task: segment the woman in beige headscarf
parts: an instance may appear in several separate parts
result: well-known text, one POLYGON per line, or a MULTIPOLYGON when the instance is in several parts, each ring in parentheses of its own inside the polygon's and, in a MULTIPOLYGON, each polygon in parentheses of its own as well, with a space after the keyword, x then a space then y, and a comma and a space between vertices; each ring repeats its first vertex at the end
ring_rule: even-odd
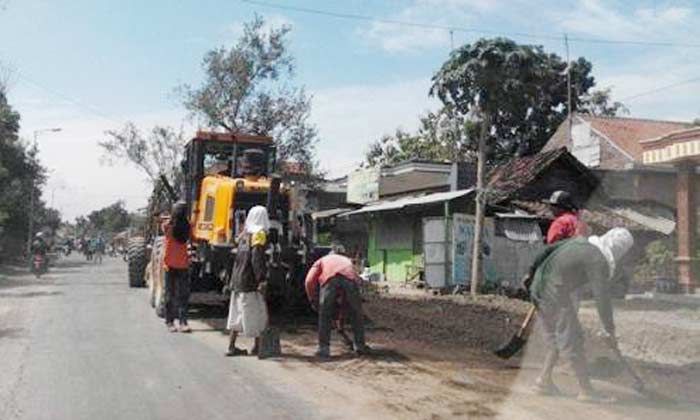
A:
POLYGON ((230 339, 227 356, 247 355, 247 351, 236 347, 236 342, 238 335, 254 338, 255 342, 252 353, 256 353, 259 346, 259 337, 263 330, 267 327, 268 317, 264 296, 262 291, 267 278, 267 257, 265 252, 267 245, 267 234, 270 224, 266 208, 262 206, 255 206, 249 212, 246 219, 244 230, 238 239, 238 248, 229 286, 232 291, 231 295, 227 326, 230 331, 230 339))

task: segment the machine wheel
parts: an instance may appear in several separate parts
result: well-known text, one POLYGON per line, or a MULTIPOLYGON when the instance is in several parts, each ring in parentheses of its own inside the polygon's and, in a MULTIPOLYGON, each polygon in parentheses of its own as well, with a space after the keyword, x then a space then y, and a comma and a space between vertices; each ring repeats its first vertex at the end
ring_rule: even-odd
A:
POLYGON ((147 263, 147 253, 145 241, 144 237, 135 237, 129 239, 128 246, 128 263, 129 285, 131 287, 142 287, 144 284, 144 276, 147 263))

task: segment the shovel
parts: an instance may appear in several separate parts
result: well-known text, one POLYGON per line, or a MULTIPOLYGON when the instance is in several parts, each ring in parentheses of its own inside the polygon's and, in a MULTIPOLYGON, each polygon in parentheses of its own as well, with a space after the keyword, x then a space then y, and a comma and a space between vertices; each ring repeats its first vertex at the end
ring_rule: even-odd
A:
POLYGON ((533 318, 537 308, 533 305, 528 312, 520 328, 511 338, 509 342, 494 352, 498 357, 505 359, 509 359, 517 353, 523 348, 527 341, 525 334, 533 318))
POLYGON ((639 393, 645 394, 645 384, 641 378, 638 374, 632 367, 627 360, 622 354, 616 341, 614 339, 610 340, 604 340, 608 345, 617 358, 619 362, 623 367, 630 375, 634 379, 633 389, 639 393))

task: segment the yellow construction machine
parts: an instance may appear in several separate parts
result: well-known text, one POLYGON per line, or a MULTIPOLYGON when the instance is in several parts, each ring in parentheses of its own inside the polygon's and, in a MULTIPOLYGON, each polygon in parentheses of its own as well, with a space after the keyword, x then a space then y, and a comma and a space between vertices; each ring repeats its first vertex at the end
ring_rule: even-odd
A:
MULTIPOLYGON (((243 229, 247 212, 255 205, 266 206, 271 220, 271 228, 268 238, 269 271, 268 286, 268 299, 276 309, 305 306, 303 279, 307 266, 308 244, 303 233, 305 229, 293 229, 289 190, 274 173, 276 162, 276 150, 271 137, 230 133, 199 132, 186 146, 185 158, 182 164, 183 179, 177 191, 163 179, 162 183, 172 202, 180 197, 187 203, 192 229, 190 274, 194 290, 204 290, 219 289, 228 282, 236 252, 237 238, 243 229)), ((147 252, 143 252, 143 260, 138 257, 129 260, 134 272, 139 272, 144 267, 147 252)), ((147 243, 156 241, 147 237, 143 242, 147 243)))

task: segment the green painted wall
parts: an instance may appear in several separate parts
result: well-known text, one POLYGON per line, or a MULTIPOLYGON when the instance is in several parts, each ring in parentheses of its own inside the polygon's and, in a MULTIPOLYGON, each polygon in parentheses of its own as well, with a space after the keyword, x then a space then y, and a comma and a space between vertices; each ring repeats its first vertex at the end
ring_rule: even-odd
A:
POLYGON ((413 264, 413 249, 394 249, 392 250, 387 250, 387 259, 385 276, 387 281, 396 282, 404 282, 406 279, 409 268, 407 268, 413 264))
POLYGON ((369 225, 368 252, 367 254, 371 271, 385 274, 385 280, 395 282, 402 282, 406 281, 407 275, 411 270, 409 267, 422 263, 422 254, 418 254, 414 255, 413 249, 405 249, 401 248, 395 249, 377 249, 377 232, 376 225, 379 221, 375 219, 371 221, 369 225))

